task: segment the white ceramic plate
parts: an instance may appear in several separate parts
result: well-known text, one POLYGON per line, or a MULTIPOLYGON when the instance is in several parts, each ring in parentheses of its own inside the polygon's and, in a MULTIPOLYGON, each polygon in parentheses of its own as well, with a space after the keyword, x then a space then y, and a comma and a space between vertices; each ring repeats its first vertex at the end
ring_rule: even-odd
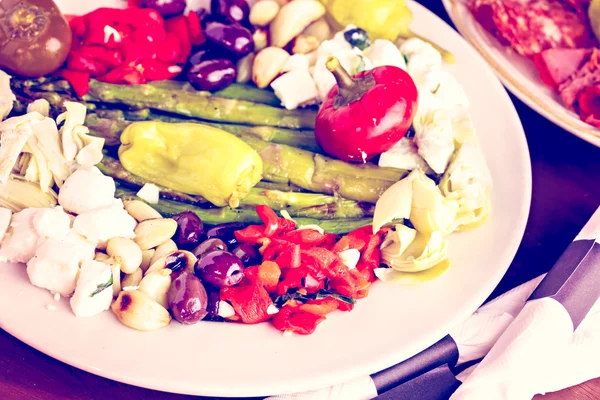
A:
POLYGON ((600 130, 580 120, 577 114, 565 107, 562 103, 559 96, 549 87, 543 83, 533 63, 518 54, 511 49, 503 46, 477 22, 462 0, 441 0, 451 19, 460 33, 475 47, 509 90, 522 101, 546 118, 564 129, 586 141, 600 148, 600 130))
POLYGON ((55 303, 50 293, 30 285, 23 265, 0 265, 0 326, 20 340, 57 359, 95 374, 143 387, 187 394, 229 396, 257 396, 315 389, 381 370, 416 354, 444 336, 451 328, 475 310, 489 295, 505 273, 519 246, 527 220, 531 194, 531 175, 529 155, 522 126, 508 95, 488 65, 453 29, 423 7, 413 2, 415 31, 454 51, 458 61, 452 69, 472 102, 474 122, 494 180, 492 216, 485 225, 475 231, 451 235, 450 241, 452 268, 440 278, 429 283, 412 286, 394 286, 377 283, 371 288, 369 297, 359 302, 354 311, 348 313, 336 312, 318 327, 314 335, 286 337, 266 323, 252 326, 205 322, 188 327, 173 322, 169 327, 151 333, 143 333, 129 329, 119 323, 109 311, 90 319, 74 317, 65 298, 56 304, 58 309, 50 312, 45 305, 55 303))

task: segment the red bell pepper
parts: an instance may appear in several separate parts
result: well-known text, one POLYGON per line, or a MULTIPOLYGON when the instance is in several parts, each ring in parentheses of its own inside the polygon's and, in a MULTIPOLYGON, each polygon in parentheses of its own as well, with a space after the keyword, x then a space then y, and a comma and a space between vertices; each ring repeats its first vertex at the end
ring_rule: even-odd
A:
POLYGON ((267 206, 263 205, 259 205, 256 207, 256 211, 263 223, 265 228, 264 230, 264 234, 266 237, 270 237, 274 235, 278 231, 279 227, 279 218, 272 209, 267 206))
POLYGON ((91 77, 101 76, 107 72, 108 68, 105 64, 99 61, 95 60, 80 52, 71 52, 68 59, 67 64, 67 68, 71 70, 89 73, 91 77))
POLYGON ((269 261, 265 261, 259 266, 258 270, 259 276, 262 282, 265 289, 270 293, 276 292, 277 287, 281 274, 281 270, 277 263, 269 261))
POLYGON ((128 83, 131 84, 142 84, 146 83, 146 80, 142 74, 135 66, 129 65, 122 65, 110 71, 106 74, 97 78, 97 80, 104 82, 118 84, 128 83))
POLYGON ((298 334, 307 335, 313 333, 319 323, 326 319, 323 316, 300 310, 299 307, 295 307, 290 305, 285 305, 273 318, 272 323, 275 328, 281 331, 290 331, 298 334))
POLYGON ((273 304, 269 294, 264 287, 259 275, 258 266, 246 268, 245 272, 245 276, 241 283, 237 286, 221 288, 220 299, 231 303, 235 311, 244 323, 253 324, 268 320, 270 316, 267 312, 268 307, 273 304))
POLYGON ((192 46, 190 39, 190 33, 188 25, 188 21, 186 17, 182 15, 176 17, 168 19, 165 23, 165 29, 167 33, 170 32, 174 34, 178 37, 180 41, 180 45, 179 58, 177 59, 177 63, 185 64, 191 52, 192 46))
POLYGON ((90 74, 86 72, 77 71, 66 69, 60 70, 60 75, 69 82, 76 94, 80 97, 84 96, 89 90, 89 86, 90 74))
POLYGON ((330 57, 325 65, 332 72, 338 83, 328 94, 319 110, 315 125, 315 136, 318 143, 327 153, 345 161, 365 163, 374 157, 388 150, 401 139, 410 127, 417 108, 418 91, 412 79, 403 69, 393 66, 382 66, 358 73, 354 78, 344 70, 336 58, 330 57))
POLYGON ((182 72, 182 68, 176 65, 169 65, 159 60, 153 59, 143 59, 138 64, 141 68, 142 74, 147 81, 168 80, 174 78, 182 72))
POLYGON ((171 32, 167 32, 165 41, 156 50, 156 55, 158 59, 166 63, 171 64, 176 63, 179 57, 181 49, 181 42, 175 33, 171 32))
POLYGON ((300 230, 296 230, 286 233, 281 236, 282 239, 293 243, 301 245, 305 248, 313 247, 322 245, 328 237, 326 234, 323 234, 316 230, 310 229, 302 229, 300 230))
POLYGON ((338 309, 339 305, 338 301, 330 296, 325 298, 316 300, 310 300, 303 304, 298 307, 300 310, 312 313, 318 315, 324 316, 338 309))
POLYGON ((324 248, 318 247, 315 247, 302 251, 302 255, 303 261, 315 266, 318 270, 322 271, 326 271, 330 265, 339 260, 338 256, 332 252, 324 248))
POLYGON ((260 243, 261 239, 265 238, 264 231, 264 226, 258 225, 250 225, 245 228, 234 232, 237 241, 243 243, 256 244, 260 243))
POLYGON ((73 16, 69 21, 69 25, 71 29, 72 34, 76 36, 76 38, 80 38, 84 36, 86 32, 87 29, 84 18, 80 16, 73 16))
POLYGON ((123 60, 119 51, 115 50, 111 50, 99 45, 92 45, 90 46, 83 46, 78 49, 77 52, 82 54, 89 58, 100 62, 110 67, 116 67, 122 64, 123 60))
POLYGON ((190 11, 187 16, 190 35, 190 40, 193 46, 199 46, 203 44, 206 40, 201 26, 200 19, 197 13, 198 12, 190 11))

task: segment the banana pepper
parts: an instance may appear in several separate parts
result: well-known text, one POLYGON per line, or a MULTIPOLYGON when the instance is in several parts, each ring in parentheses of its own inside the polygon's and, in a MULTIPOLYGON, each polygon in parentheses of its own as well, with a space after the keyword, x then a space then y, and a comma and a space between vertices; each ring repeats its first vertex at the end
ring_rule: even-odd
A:
POLYGON ((119 158, 124 168, 133 174, 160 185, 189 194, 201 195, 215 205, 237 207, 240 199, 244 198, 252 188, 261 180, 263 168, 262 160, 256 151, 244 142, 231 134, 216 128, 200 124, 190 123, 180 123, 176 124, 153 121, 144 121, 131 124, 122 132, 119 158))

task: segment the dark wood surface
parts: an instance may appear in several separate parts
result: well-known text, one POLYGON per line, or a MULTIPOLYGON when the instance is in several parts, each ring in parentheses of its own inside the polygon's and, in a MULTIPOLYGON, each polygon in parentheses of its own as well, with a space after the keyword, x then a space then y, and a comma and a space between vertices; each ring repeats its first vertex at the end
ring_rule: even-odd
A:
MULTIPOLYGON (((513 98, 526 132, 531 154, 533 174, 533 195, 529 220, 523 241, 508 272, 492 296, 499 294, 548 270, 585 223, 600 203, 600 150, 545 120, 518 100, 513 98)), ((20 342, 4 332, 0 330, 0 399, 11 400, 105 399, 118 400, 122 399, 169 400, 193 398, 142 389, 104 379, 56 361, 20 342)), ((538 397, 543 400, 589 399, 600 399, 600 378, 563 391, 538 397)), ((447 16, 440 2, 423 2, 448 22, 447 16)))

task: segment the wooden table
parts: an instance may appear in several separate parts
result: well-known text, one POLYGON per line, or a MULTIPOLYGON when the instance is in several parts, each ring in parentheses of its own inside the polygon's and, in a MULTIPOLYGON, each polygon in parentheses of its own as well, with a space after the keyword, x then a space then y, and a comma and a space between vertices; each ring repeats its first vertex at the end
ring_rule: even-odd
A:
MULTIPOLYGON (((555 126, 538 115, 522 103, 513 98, 524 125, 531 153, 533 173, 533 194, 530 218, 522 244, 508 272, 492 296, 496 295, 522 283, 548 270, 585 223, 600 203, 600 150, 555 126)), ((114 400, 133 399, 155 400, 160 399, 186 399, 191 397, 168 394, 139 388, 107 380, 76 369, 52 359, 22 343, 1 330, 0 335, 0 399, 11 400, 108 399, 114 400)), ((544 400, 573 399, 598 399, 600 391, 600 378, 560 392, 537 397, 544 400)), ((449 22, 440 2, 427 2, 430 8, 449 22)))

